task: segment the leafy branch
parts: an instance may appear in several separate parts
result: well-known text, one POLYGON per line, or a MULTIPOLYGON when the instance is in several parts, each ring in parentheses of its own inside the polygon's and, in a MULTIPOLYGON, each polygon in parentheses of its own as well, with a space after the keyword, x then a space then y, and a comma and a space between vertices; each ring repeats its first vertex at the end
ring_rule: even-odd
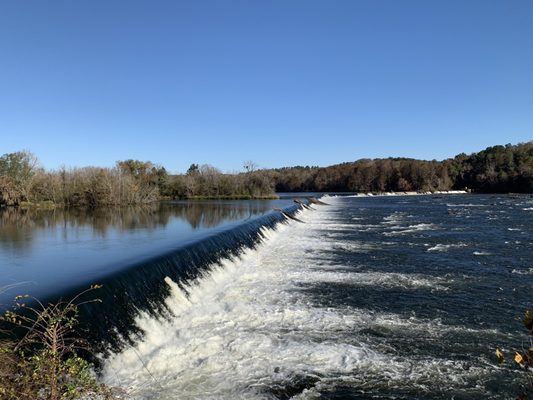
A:
POLYGON ((4 336, 8 333, 22 338, 16 340, 7 338, 0 342, 0 398, 11 400, 28 400, 43 399, 54 400, 79 398, 82 394, 90 392, 106 395, 106 388, 98 386, 92 370, 92 365, 77 355, 80 350, 90 350, 87 341, 77 335, 75 329, 78 324, 79 311, 78 307, 83 304, 100 302, 99 298, 81 301, 81 298, 89 292, 99 289, 102 285, 94 285, 67 301, 60 301, 54 304, 45 305, 35 298, 27 295, 15 297, 14 310, 7 310, 0 320, 12 328, 4 332, 4 336))

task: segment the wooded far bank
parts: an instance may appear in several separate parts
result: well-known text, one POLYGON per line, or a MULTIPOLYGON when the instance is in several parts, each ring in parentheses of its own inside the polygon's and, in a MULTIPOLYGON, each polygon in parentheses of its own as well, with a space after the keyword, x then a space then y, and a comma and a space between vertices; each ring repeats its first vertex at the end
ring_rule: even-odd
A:
POLYGON ((275 197, 275 192, 334 192, 368 192, 449 190, 469 188, 478 192, 510 192, 533 193, 533 141, 516 145, 494 146, 470 155, 460 154, 453 158, 442 161, 429 161, 404 158, 366 159, 325 167, 298 166, 275 169, 256 169, 252 162, 245 163, 243 172, 230 174, 222 172, 213 166, 192 164, 186 173, 171 176, 165 168, 149 161, 127 160, 117 162, 114 168, 91 167, 70 168, 48 171, 40 167, 38 160, 30 151, 7 153, 0 157, 0 206, 16 206, 28 204, 49 204, 53 206, 76 207, 90 207, 152 203, 164 199, 247 199, 275 197))

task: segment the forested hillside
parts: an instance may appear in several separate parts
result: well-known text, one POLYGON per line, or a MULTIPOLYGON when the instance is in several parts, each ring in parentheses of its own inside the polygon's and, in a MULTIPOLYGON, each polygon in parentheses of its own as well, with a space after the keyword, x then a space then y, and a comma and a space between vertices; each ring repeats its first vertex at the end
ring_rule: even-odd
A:
POLYGON ((481 192, 533 192, 533 141, 518 145, 494 146, 468 156, 464 154, 458 155, 452 160, 446 161, 456 188, 467 186, 481 192))
POLYGON ((461 154, 452 159, 441 161, 429 161, 401 158, 375 159, 365 159, 321 168, 317 167, 297 167, 276 169, 272 171, 277 191, 285 192, 298 191, 338 191, 359 192, 447 190, 469 188, 475 191, 486 192, 533 192, 533 141, 517 145, 493 146, 472 155, 461 154))

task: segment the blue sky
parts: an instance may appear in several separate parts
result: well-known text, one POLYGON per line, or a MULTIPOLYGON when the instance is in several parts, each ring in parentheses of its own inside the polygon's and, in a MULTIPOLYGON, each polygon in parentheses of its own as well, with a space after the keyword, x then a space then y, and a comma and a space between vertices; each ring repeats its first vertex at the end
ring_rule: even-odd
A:
POLYGON ((533 2, 529 0, 418 0, 294 1, 290 0, 204 1, 100 1, 96 0, 34 1, 0 0, 0 154, 27 148, 37 155, 46 168, 93 165, 112 166, 116 160, 132 158, 157 162, 173 172, 184 172, 191 163, 209 163, 226 171, 241 170, 244 161, 252 160, 262 167, 301 165, 326 165, 363 158, 399 156, 441 160, 461 152, 469 153, 496 144, 514 143, 533 140, 533 2))

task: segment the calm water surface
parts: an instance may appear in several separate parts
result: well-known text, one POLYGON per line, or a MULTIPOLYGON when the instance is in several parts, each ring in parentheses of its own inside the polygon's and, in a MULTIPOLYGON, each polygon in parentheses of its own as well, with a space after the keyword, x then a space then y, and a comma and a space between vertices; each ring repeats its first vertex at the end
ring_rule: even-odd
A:
POLYGON ((152 207, 103 209, 93 211, 79 210, 30 210, 0 209, 0 287, 15 286, 0 295, 0 304, 7 304, 16 294, 27 293, 41 297, 59 293, 70 286, 95 283, 101 278, 129 265, 199 240, 270 212, 276 207, 282 208, 292 204, 292 199, 271 201, 226 201, 162 203, 152 207))

